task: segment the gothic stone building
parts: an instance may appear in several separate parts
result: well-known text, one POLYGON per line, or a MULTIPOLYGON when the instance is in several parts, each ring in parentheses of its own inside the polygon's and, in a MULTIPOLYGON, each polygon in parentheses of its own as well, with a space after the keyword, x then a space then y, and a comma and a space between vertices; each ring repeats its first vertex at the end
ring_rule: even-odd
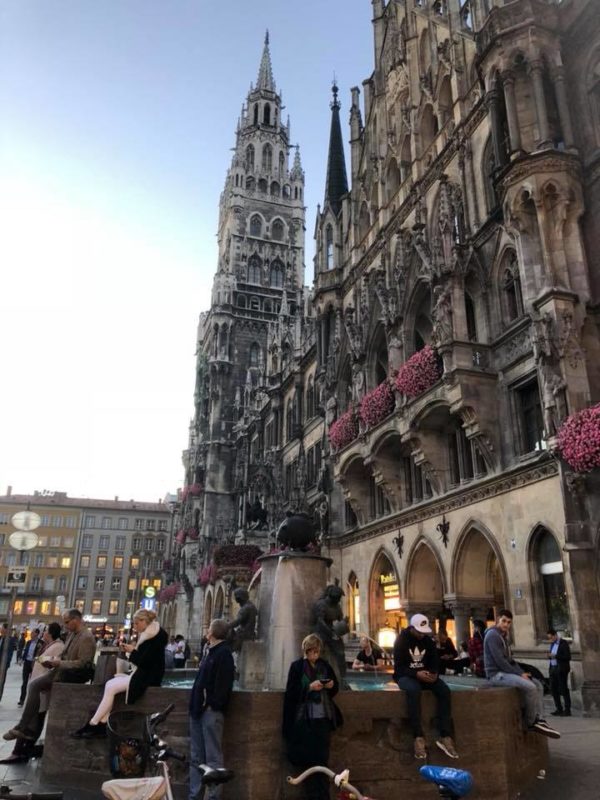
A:
POLYGON ((460 641, 467 637, 470 618, 492 619, 495 610, 506 605, 515 613, 515 649, 523 660, 545 664, 546 630, 551 625, 573 639, 573 682, 590 714, 600 708, 599 483, 596 472, 583 476, 571 472, 557 454, 557 430, 566 416, 600 400, 600 225, 600 19, 592 0, 515 0, 504 4, 481 0, 372 0, 375 61, 373 74, 350 94, 350 186, 346 174, 337 86, 334 90, 324 204, 317 212, 315 274, 312 290, 303 289, 303 176, 298 157, 288 172, 289 130, 282 122, 266 43, 256 87, 251 90, 238 125, 236 147, 220 206, 219 262, 210 312, 200 318, 196 406, 186 458, 186 485, 175 570, 181 586, 176 621, 197 639, 212 616, 231 613, 231 586, 249 579, 251 571, 214 555, 223 543, 271 545, 273 529, 287 508, 303 508, 313 515, 344 591, 351 627, 389 644, 412 612, 423 611, 460 641))

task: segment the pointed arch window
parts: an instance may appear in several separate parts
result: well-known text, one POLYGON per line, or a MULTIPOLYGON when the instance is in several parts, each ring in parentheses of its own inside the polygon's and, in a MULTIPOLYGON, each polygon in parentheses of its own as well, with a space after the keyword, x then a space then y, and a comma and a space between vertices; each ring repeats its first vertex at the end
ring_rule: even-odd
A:
POLYGON ((266 103, 264 107, 263 118, 263 122, 266 126, 271 124, 271 108, 269 103, 266 103))
POLYGON ((259 115, 259 108, 258 104, 254 104, 253 117, 253 122, 255 126, 258 125, 259 115))
POLYGON ((328 224, 326 228, 325 234, 326 256, 326 269, 329 270, 333 269, 334 265, 334 258, 333 235, 333 228, 331 224, 328 224))
POLYGON ((245 309, 247 304, 245 295, 239 294, 237 298, 237 305, 239 308, 243 308, 245 309))
POLYGON ((248 283, 261 284, 261 267, 262 263, 260 257, 255 254, 249 259, 248 266, 248 283))
POLYGON ((309 379, 306 394, 306 402, 305 407, 306 419, 308 420, 312 419, 315 415, 315 395, 314 382, 312 376, 309 379))
POLYGON ((364 200, 361 205, 358 224, 359 242, 366 236, 370 227, 370 220, 369 211, 367 203, 364 200))
POLYGON ((287 440, 290 441, 292 440, 294 432, 294 408, 292 400, 290 399, 287 404, 286 411, 286 430, 287 440))
POLYGON ((255 150, 253 145, 249 144, 246 149, 245 156, 245 165, 246 171, 250 171, 254 170, 255 160, 255 150))
POLYGON ((251 217, 250 224, 250 236, 261 236, 262 232, 262 221, 261 217, 257 214, 256 214, 251 217))
POLYGON ((401 181, 403 182, 410 177, 411 171, 411 143, 410 136, 406 135, 404 138, 401 151, 400 171, 401 181))
POLYGON ((275 219, 271 225, 271 239, 278 241, 282 241, 284 237, 284 226, 283 222, 279 219, 275 219))
POLYGON ((398 190, 401 182, 401 174, 395 159, 391 159, 387 172, 386 183, 387 197, 388 201, 392 199, 398 190))
POLYGON ((284 178, 285 161, 285 157, 283 152, 281 151, 280 150, 279 157, 279 174, 280 178, 284 178))
POLYGON ((553 534, 544 527, 540 527, 536 532, 533 543, 532 554, 534 605, 539 639, 544 638, 549 627, 565 633, 570 631, 570 616, 564 574, 564 570, 560 548, 553 534))
POLYGON ((264 146, 262 152, 262 170, 266 172, 271 172, 272 168, 272 161, 273 151, 271 145, 267 143, 264 146))
POLYGON ((478 341, 477 323, 475 305, 473 298, 469 292, 465 291, 464 294, 465 312, 468 341, 474 342, 478 341))
POLYGON ((273 181, 271 184, 270 191, 271 195, 275 197, 279 197, 281 193, 281 190, 280 185, 277 181, 273 181))
POLYGON ((260 348, 259 343, 255 342, 250 346, 249 357, 249 363, 250 367, 258 367, 260 360, 260 348))
POLYGON ((279 260, 275 260, 271 265, 270 274, 270 285, 274 288, 283 288, 284 279, 284 275, 283 264, 279 260))

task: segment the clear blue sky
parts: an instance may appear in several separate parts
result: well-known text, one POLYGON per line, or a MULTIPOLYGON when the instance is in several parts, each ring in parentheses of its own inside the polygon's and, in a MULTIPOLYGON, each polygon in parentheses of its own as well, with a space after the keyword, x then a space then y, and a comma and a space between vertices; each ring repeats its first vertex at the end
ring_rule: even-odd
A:
POLYGON ((313 229, 317 202, 322 202, 328 142, 330 86, 334 71, 338 79, 346 140, 350 88, 369 76, 373 66, 370 0, 319 1, 249 0, 209 3, 199 0, 5 0, 0 5, 0 365, 0 494, 10 485, 19 493, 42 489, 66 491, 71 495, 155 500, 182 484, 181 456, 192 411, 196 326, 199 312, 207 308, 215 265, 218 200, 231 156, 236 122, 251 81, 256 79, 265 30, 269 28, 274 76, 291 119, 292 143, 300 143, 307 184, 307 281, 312 280, 313 229))

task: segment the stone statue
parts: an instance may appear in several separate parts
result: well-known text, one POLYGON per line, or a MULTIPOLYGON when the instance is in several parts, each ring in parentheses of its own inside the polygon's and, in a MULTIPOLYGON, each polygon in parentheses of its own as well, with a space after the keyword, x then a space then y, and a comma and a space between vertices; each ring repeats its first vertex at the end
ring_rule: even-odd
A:
POLYGON ((232 648, 234 652, 240 653, 244 641, 251 641, 255 639, 255 630, 257 614, 257 608, 249 599, 249 595, 247 589, 239 588, 234 591, 234 598, 240 607, 237 617, 230 624, 230 629, 232 640, 232 648))
POLYGON ((248 528, 252 530, 263 530, 268 528, 268 512, 262 505, 260 499, 257 497, 251 505, 248 501, 246 504, 246 523, 248 528))
POLYGON ((433 339, 438 344, 444 344, 451 340, 453 335, 452 316, 452 305, 450 291, 448 287, 437 286, 434 291, 435 303, 432 316, 434 320, 433 331, 433 339))
POLYGON ((541 390, 543 403, 544 428, 546 437, 550 437, 555 436, 561 423, 566 415, 566 408, 565 395, 566 383, 562 377, 548 365, 543 365, 540 370, 541 384, 541 390))
POLYGON ((349 632, 348 619, 343 614, 340 601, 345 592, 336 583, 327 586, 320 599, 313 606, 314 631, 322 639, 324 652, 323 657, 330 662, 337 675, 341 688, 346 688, 345 676, 346 670, 344 643, 341 637, 349 632))

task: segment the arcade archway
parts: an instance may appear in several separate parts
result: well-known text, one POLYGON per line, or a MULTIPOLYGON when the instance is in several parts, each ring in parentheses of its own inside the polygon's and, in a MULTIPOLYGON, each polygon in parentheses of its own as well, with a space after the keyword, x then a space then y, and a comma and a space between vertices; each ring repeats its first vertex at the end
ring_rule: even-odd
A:
POLYGON ((444 580, 438 561, 433 551, 425 542, 420 542, 411 559, 408 570, 407 587, 407 597, 410 614, 423 613, 428 616, 433 626, 444 612, 444 580))
POLYGON ((399 630, 406 625, 406 614, 401 602, 400 584, 398 575, 392 561, 385 552, 381 552, 376 559, 372 568, 369 586, 369 611, 370 635, 383 647, 392 647, 396 636, 399 630))

